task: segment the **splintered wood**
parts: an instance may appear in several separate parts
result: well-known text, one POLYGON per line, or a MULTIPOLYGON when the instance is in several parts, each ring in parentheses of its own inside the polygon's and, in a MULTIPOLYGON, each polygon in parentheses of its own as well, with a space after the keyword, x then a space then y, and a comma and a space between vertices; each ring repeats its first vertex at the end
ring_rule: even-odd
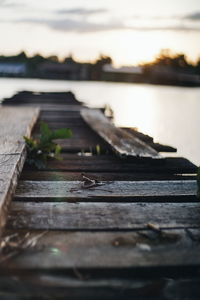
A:
POLYGON ((21 171, 26 158, 25 143, 23 140, 23 136, 30 136, 32 128, 36 121, 39 114, 39 110, 35 108, 0 107, 0 233, 6 222, 7 208, 14 194, 17 183, 17 180, 21 171))
POLYGON ((83 118, 89 126, 103 138, 113 149, 116 153, 122 156, 146 157, 155 158, 159 158, 161 157, 156 150, 155 150, 144 142, 137 138, 133 136, 127 132, 115 127, 103 114, 100 110, 84 109, 80 112, 83 118))

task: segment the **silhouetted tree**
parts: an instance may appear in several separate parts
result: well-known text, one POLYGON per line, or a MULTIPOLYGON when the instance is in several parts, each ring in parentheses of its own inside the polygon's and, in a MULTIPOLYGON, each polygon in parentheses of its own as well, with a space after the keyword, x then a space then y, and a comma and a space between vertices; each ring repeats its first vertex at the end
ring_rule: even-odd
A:
POLYGON ((100 55, 100 57, 98 58, 94 64, 97 66, 101 66, 101 67, 106 64, 112 64, 112 58, 108 56, 100 55))

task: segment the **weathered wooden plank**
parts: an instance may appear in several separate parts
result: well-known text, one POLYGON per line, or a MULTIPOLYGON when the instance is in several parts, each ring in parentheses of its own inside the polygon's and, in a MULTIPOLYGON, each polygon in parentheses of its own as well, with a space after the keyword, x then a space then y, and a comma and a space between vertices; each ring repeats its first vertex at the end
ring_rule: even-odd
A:
POLYGON ((153 141, 153 137, 152 137, 137 130, 137 128, 131 127, 122 127, 120 128, 128 132, 137 137, 143 141, 145 141, 147 143, 153 143, 154 139, 153 141))
POLYGON ((157 158, 162 157, 155 150, 139 139, 124 131, 119 128, 116 128, 103 114, 103 113, 98 110, 84 109, 80 112, 83 118, 90 127, 95 131, 112 147, 115 152, 121 156, 133 156, 157 158))
POLYGON ((107 199, 113 201, 120 199, 120 201, 126 201, 124 200, 135 201, 148 200, 149 197, 151 201, 162 201, 163 199, 167 200, 168 198, 173 197, 173 201, 176 201, 176 198, 179 198, 188 200, 190 195, 197 201, 196 195, 197 191, 197 184, 195 180, 188 180, 186 181, 114 181, 105 181, 95 184, 95 182, 67 181, 20 181, 15 194, 15 198, 26 198, 34 200, 35 199, 55 199, 57 198, 67 200, 72 200, 74 199, 86 201, 97 201, 97 200, 105 202, 107 199))
POLYGON ((0 154, 12 154, 20 153, 24 147, 24 143, 23 136, 29 136, 34 125, 37 119, 40 111, 36 108, 30 108, 20 107, 22 108, 14 107, 10 107, 0 106, 0 142, 1 140, 0 147, 0 154))
POLYGON ((200 226, 200 203, 146 203, 142 202, 138 203, 65 203, 52 202, 48 203, 22 202, 14 202, 11 206, 10 216, 8 222, 8 228, 37 229, 55 229, 84 230, 103 230, 126 229, 126 230, 147 228, 146 227, 148 223, 158 224, 159 228, 175 228, 196 227, 200 226))
POLYGON ((39 114, 39 110, 30 108, 21 108, 19 109, 14 107, 10 108, 6 107, 1 107, 0 110, 0 176, 0 231, 6 223, 7 208, 11 199, 13 195, 17 184, 17 180, 22 169, 26 157, 25 144, 23 140, 23 135, 30 136, 31 130, 33 126, 36 121, 39 114))
MULTIPOLYGON (((49 231, 45 233, 41 231, 29 231, 29 240, 35 238, 37 241, 35 251, 30 248, 25 249, 22 253, 10 260, 5 261, 5 263, 0 265, 2 269, 5 265, 7 271, 21 270, 54 269, 84 268, 88 269, 95 268, 102 268, 106 269, 115 268, 142 268, 176 266, 188 267, 192 266, 196 268, 200 268, 200 257, 197 252, 200 251, 200 241, 196 242, 191 239, 185 230, 180 229, 176 230, 163 230, 159 232, 148 230, 144 230, 128 232, 119 231, 117 232, 89 232, 49 231), (39 240, 36 236, 40 236, 39 240)), ((25 235, 27 231, 11 231, 6 234, 10 236, 15 233, 15 241, 22 239, 25 235)), ((200 230, 197 228, 198 234, 200 230)), ((120 274, 116 277, 120 278, 120 274)))
MULTIPOLYGON (((120 181, 135 180, 133 181, 142 180, 144 181, 147 180, 196 180, 196 175, 177 175, 161 173, 160 174, 152 173, 139 173, 131 172, 123 173, 119 172, 111 173, 107 173, 103 172, 101 173, 85 172, 84 174, 90 178, 100 181, 105 181, 122 180, 120 181)), ((35 170, 36 171, 28 170, 23 170, 20 177, 21 180, 38 181, 66 181, 64 180, 71 181, 82 181, 84 180, 81 172, 49 171, 45 171, 43 172, 35 170)))
MULTIPOLYGON (((200 288, 200 281, 198 277, 194 278, 186 277, 188 278, 175 278, 172 276, 164 276, 157 278, 152 278, 148 279, 136 277, 137 272, 127 278, 116 278, 116 275, 111 278, 105 275, 97 278, 93 276, 93 272, 75 269, 72 273, 72 275, 68 274, 51 273, 47 275, 45 271, 40 273, 38 276, 34 274, 17 274, 17 276, 5 276, 0 278, 0 297, 4 300, 14 300, 18 299, 23 300, 33 300, 37 299, 44 300, 64 300, 68 299, 73 300, 93 300, 95 294, 95 300, 123 300, 121 299, 131 300, 135 299, 142 300, 172 300, 176 299, 187 300, 199 300, 200 288)), ((117 269, 115 274, 121 274, 123 270, 117 269)))
POLYGON ((129 133, 133 136, 138 138, 146 143, 154 149, 159 152, 177 152, 177 149, 173 147, 167 145, 163 145, 158 143, 154 143, 153 138, 140 132, 133 128, 121 128, 124 130, 129 133))
MULTIPOLYGON (((80 112, 80 110, 84 107, 81 105, 67 104, 60 104, 55 102, 54 104, 44 103, 46 102, 42 102, 39 104, 40 110, 40 111, 45 112, 55 111, 56 112, 66 111, 71 112, 80 112)), ((15 104, 14 103, 19 107, 21 106, 32 107, 38 107, 38 104, 33 102, 27 103, 18 103, 18 101, 14 102, 11 103, 15 104)), ((7 102, 4 103, 7 105, 7 102)))
POLYGON ((184 173, 186 174, 191 173, 196 174, 197 170, 196 166, 186 159, 180 158, 166 158, 163 160, 148 160, 146 161, 142 159, 142 161, 138 158, 128 159, 122 160, 117 157, 110 155, 105 156, 101 155, 85 156, 79 156, 71 154, 62 154, 63 160, 58 161, 54 160, 48 162, 45 170, 72 171, 89 172, 127 172, 156 173, 168 173, 179 174, 184 173))
POLYGON ((51 92, 50 93, 46 92, 43 93, 33 92, 24 91, 19 93, 8 99, 4 99, 3 104, 9 105, 13 105, 33 103, 42 104, 46 103, 51 104, 57 104, 57 105, 61 104, 65 104, 80 105, 81 103, 76 100, 74 94, 70 92, 61 93, 57 93, 51 92))

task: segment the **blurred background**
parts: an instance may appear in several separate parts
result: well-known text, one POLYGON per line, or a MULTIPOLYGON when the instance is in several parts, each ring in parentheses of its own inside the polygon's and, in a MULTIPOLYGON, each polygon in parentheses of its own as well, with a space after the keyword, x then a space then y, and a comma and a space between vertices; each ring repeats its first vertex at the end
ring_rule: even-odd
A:
POLYGON ((178 148, 178 155, 184 156, 199 165, 200 131, 199 121, 200 103, 200 4, 199 0, 178 0, 174 1, 146 0, 72 0, 42 0, 0 0, 0 100, 22 90, 43 91, 63 91, 72 90, 78 99, 93 107, 110 106, 114 113, 114 121, 116 125, 126 127, 135 127, 139 130, 154 137, 155 141, 173 146, 178 148))

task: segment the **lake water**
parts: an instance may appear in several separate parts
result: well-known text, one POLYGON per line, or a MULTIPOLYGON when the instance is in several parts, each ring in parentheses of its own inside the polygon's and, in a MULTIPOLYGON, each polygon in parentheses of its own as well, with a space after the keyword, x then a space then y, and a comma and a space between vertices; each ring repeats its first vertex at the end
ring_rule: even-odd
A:
POLYGON ((108 103, 114 113, 114 121, 117 126, 132 127, 137 127, 139 130, 152 136, 156 142, 168 144, 177 148, 179 156, 183 156, 189 159, 196 164, 200 165, 200 88, 192 88, 137 84, 119 83, 66 81, 31 79, 14 79, 0 78, 0 100, 6 97, 10 97, 15 93, 22 90, 41 91, 72 91, 76 95, 77 99, 83 101, 90 106, 95 107, 101 107, 108 103))

